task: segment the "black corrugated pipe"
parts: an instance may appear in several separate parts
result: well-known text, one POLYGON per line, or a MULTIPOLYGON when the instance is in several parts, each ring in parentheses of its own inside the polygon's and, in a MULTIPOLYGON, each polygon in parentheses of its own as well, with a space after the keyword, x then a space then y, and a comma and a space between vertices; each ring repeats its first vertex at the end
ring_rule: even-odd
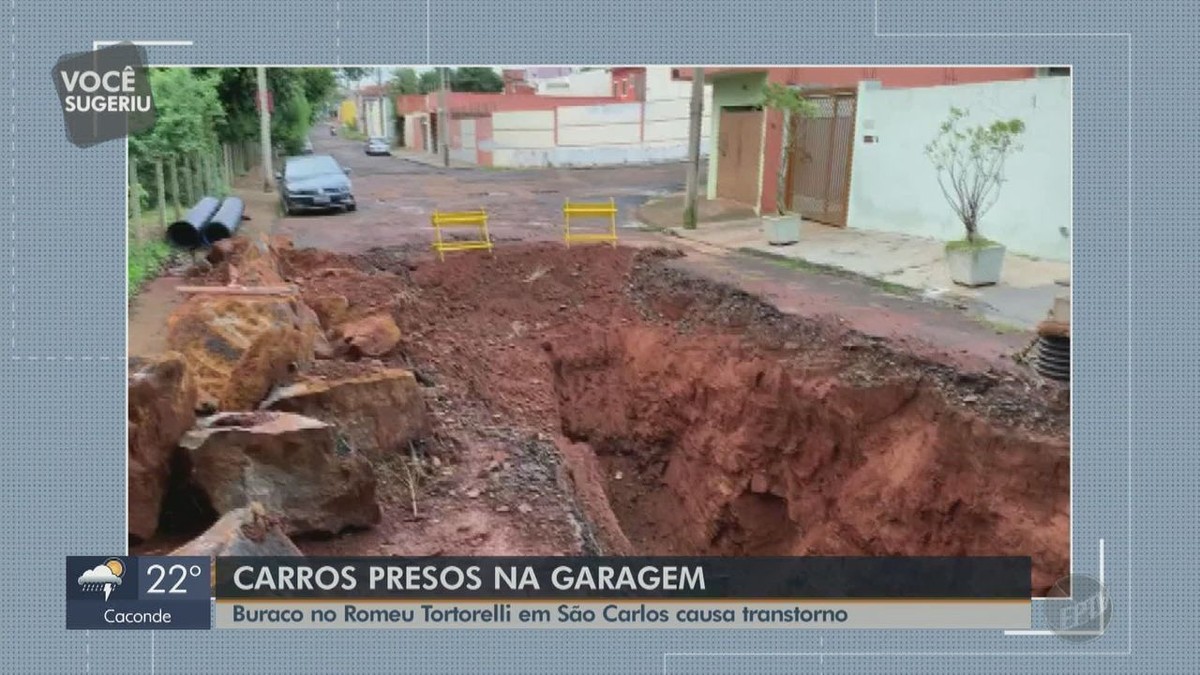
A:
POLYGON ((244 209, 244 201, 238 197, 231 196, 226 198, 217 211, 203 227, 202 233, 207 243, 212 244, 222 239, 231 237, 238 227, 243 217, 244 209))
POLYGON ((208 196, 201 199, 196 205, 191 208, 182 220, 171 223, 168 227, 166 236, 169 243, 179 248, 194 249, 204 246, 206 242, 203 232, 204 225, 213 217, 221 203, 219 198, 208 196))

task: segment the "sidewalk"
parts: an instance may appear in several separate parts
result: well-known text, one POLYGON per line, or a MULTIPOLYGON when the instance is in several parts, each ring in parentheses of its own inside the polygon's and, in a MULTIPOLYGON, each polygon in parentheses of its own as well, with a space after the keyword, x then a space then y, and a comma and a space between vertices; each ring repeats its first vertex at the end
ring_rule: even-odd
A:
POLYGON ((1000 283, 992 287, 969 288, 956 285, 950 280, 941 241, 898 234, 837 228, 804 221, 799 243, 787 246, 768 245, 760 218, 751 218, 724 222, 702 222, 695 231, 674 227, 670 231, 681 238, 727 249, 771 256, 786 261, 833 268, 911 290, 925 297, 948 301, 987 321, 1014 328, 1031 329, 1046 317, 1056 297, 1071 291, 1059 281, 1070 283, 1070 263, 1033 259, 1011 253, 1006 254, 1000 283))
MULTIPOLYGON (((393 158, 412 162, 432 167, 441 168, 446 168, 443 164, 443 160, 440 154, 394 147, 391 149, 393 158)), ((479 168, 475 164, 451 158, 449 168, 453 169, 472 168, 479 168)))

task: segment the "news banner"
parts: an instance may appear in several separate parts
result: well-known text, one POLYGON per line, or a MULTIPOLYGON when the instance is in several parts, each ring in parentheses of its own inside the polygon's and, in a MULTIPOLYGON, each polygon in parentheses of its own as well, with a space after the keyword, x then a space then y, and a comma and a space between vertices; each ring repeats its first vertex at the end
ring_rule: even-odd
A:
POLYGON ((360 628, 702 628, 1027 629, 1031 626, 1030 557, 739 557, 438 557, 432 558, 308 557, 93 557, 71 556, 66 563, 67 629, 182 630, 257 628, 337 629, 360 628))

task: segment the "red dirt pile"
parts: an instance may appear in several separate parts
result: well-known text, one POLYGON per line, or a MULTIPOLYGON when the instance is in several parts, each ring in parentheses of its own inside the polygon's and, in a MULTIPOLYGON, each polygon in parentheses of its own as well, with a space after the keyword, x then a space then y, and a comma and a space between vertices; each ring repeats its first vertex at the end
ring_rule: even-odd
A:
MULTIPOLYGON (((375 527, 328 540, 296 542, 307 554, 492 555, 609 553, 793 554, 1008 554, 1034 557, 1034 589, 1042 590, 1069 569, 1069 403, 1057 388, 1009 367, 964 371, 934 348, 865 337, 845 329, 835 317, 795 318, 746 293, 685 273, 669 251, 516 243, 492 254, 461 254, 438 263, 426 250, 378 249, 357 257, 294 249, 277 242, 269 248, 283 281, 297 285, 304 310, 217 304, 230 313, 192 321, 185 357, 220 399, 258 406, 268 390, 276 392, 264 406, 295 411, 342 430, 346 445, 371 457, 381 517, 375 527), (278 370, 285 356, 271 352, 268 365, 229 390, 229 378, 269 325, 283 325, 310 346, 329 335, 329 352, 278 370), (412 371, 398 392, 380 393, 375 378, 392 371, 412 371), (420 410, 429 407, 422 424, 414 411, 402 425, 383 419, 387 412, 420 410)), ((209 274, 220 284, 229 280, 221 265, 244 269, 232 254, 209 274)))

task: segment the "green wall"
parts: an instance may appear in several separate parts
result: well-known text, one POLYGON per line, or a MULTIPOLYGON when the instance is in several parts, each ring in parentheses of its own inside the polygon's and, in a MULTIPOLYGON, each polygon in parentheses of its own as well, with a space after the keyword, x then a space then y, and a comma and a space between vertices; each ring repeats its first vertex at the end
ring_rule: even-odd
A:
POLYGON ((710 154, 707 181, 707 196, 711 199, 716 198, 716 181, 718 172, 719 152, 719 134, 720 114, 722 106, 744 106, 761 104, 763 97, 762 92, 767 79, 766 71, 758 72, 730 74, 712 78, 712 101, 710 154))

